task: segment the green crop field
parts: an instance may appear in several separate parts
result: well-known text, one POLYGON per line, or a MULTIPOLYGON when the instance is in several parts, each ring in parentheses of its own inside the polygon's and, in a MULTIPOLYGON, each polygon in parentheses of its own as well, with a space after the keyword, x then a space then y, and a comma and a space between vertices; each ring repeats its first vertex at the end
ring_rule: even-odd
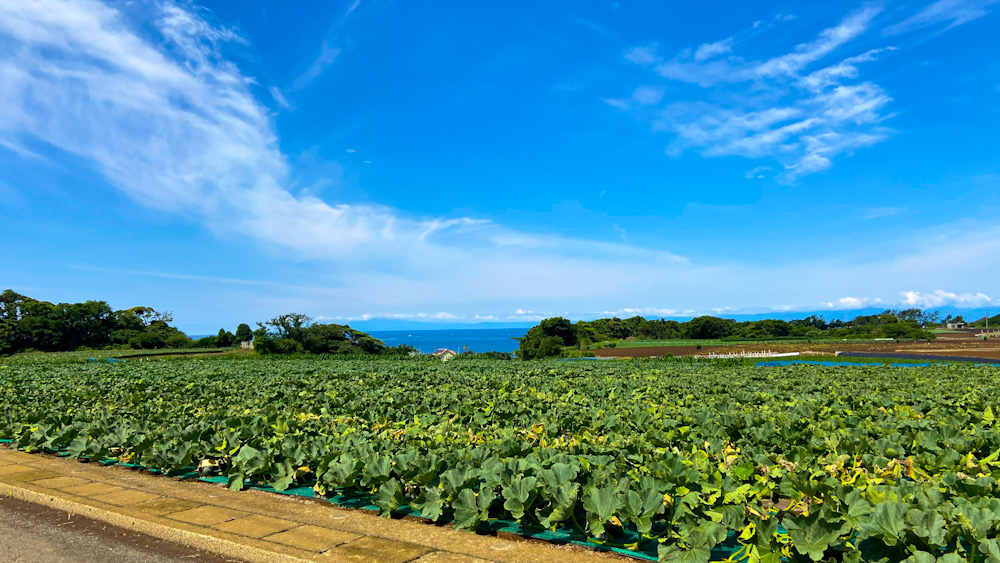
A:
POLYGON ((647 360, 607 362, 531 362, 286 359, 248 357, 135 362, 45 363, 0 360, 0 434, 26 450, 62 452, 74 458, 113 459, 167 472, 219 471, 235 490, 261 482, 279 490, 298 488, 378 506, 383 514, 411 512, 464 529, 489 529, 500 521, 518 521, 524 529, 555 529, 603 546, 614 546, 682 563, 715 558, 755 561, 1000 561, 1000 429, 997 424, 1000 370, 993 366, 759 368, 647 360))
POLYGON ((96 350, 61 352, 30 352, 13 355, 4 360, 7 364, 18 363, 36 364, 41 363, 55 364, 62 363, 78 363, 82 361, 97 360, 120 359, 124 360, 166 356, 179 356, 205 354, 218 354, 236 351, 232 348, 183 348, 181 349, 161 349, 151 350, 129 349, 96 350))

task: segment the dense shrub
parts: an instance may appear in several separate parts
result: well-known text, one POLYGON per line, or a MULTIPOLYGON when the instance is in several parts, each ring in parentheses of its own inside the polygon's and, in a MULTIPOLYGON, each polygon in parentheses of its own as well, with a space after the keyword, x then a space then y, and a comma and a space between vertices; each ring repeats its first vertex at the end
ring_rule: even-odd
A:
POLYGON ((158 349, 166 347, 166 339, 161 335, 154 333, 142 333, 129 340, 129 347, 136 349, 158 349))
POLYGON ((208 336, 197 339, 190 344, 192 348, 213 348, 217 347, 216 337, 211 336, 208 336))

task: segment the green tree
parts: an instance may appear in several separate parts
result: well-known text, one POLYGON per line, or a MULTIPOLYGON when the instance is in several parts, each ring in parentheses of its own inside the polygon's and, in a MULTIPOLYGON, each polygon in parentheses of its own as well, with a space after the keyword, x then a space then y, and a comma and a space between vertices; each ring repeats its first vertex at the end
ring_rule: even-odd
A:
POLYGON ((686 337, 693 339, 716 339, 728 337, 733 334, 736 325, 733 321, 710 316, 703 316, 692 319, 686 323, 686 337))
POLYGON ((579 342, 578 334, 582 333, 586 336, 586 331, 574 325, 567 319, 559 317, 542 320, 540 324, 533 327, 519 341, 520 345, 517 355, 520 359, 530 360, 530 359, 560 355, 564 346, 576 346, 579 342))
POLYGON ((193 348, 203 349, 204 348, 217 348, 217 341, 216 337, 212 336, 206 336, 193 341, 190 345, 193 348))
POLYGON ((26 303, 30 302, 35 300, 15 292, 13 290, 7 289, 0 294, 0 320, 19 321, 26 315, 25 308, 26 303))
POLYGON ((315 354, 334 354, 351 353, 352 346, 351 341, 352 334, 346 326, 333 324, 315 324, 304 330, 302 343, 305 350, 315 354))
POLYGON ((237 342, 247 342, 253 340, 253 334, 249 326, 245 323, 241 323, 238 327, 236 331, 235 336, 237 342))
POLYGON ((541 341, 538 347, 535 358, 555 357, 561 355, 565 342, 558 336, 548 336, 541 341))
POLYGON ((167 337, 166 336, 165 343, 166 348, 176 349, 189 347, 193 343, 191 339, 178 331, 178 334, 174 334, 167 337))
POLYGON ((792 329, 792 325, 786 321, 771 319, 766 319, 762 320, 741 324, 738 335, 747 338, 761 338, 784 337, 789 335, 792 329))
POLYGON ((288 338, 300 342, 304 341, 304 331, 308 326, 312 319, 306 315, 299 313, 287 313, 274 318, 263 324, 271 327, 272 330, 276 331, 279 337, 284 338, 288 338))
POLYGON ((357 339, 357 345, 360 350, 368 354, 378 354, 382 352, 385 347, 385 343, 373 337, 367 335, 357 339))
POLYGON ((266 323, 258 323, 260 328, 253 333, 255 350, 263 354, 274 354, 307 352, 314 354, 380 354, 387 350, 383 342, 348 326, 335 324, 308 324, 310 320, 306 315, 292 313, 274 318, 266 323))
MULTIPOLYGON (((29 349, 48 351, 72 350, 84 347, 127 346, 138 336, 148 333, 156 334, 171 345, 189 342, 185 334, 168 324, 173 321, 171 313, 160 313, 149 307, 138 307, 114 312, 107 302, 93 300, 80 303, 63 303, 55 304, 30 298, 8 289, 0 293, 0 353, 7 354, 29 349)), ((146 339, 138 342, 154 343, 155 339, 146 339)))
POLYGON ((93 347, 106 345, 109 341, 112 328, 112 308, 104 301, 88 301, 83 303, 67 304, 59 304, 53 307, 54 319, 59 326, 62 333, 62 343, 65 348, 77 348, 83 346, 93 347))
POLYGON ((387 347, 382 350, 381 354, 387 356, 407 357, 420 355, 420 352, 412 346, 405 344, 401 344, 395 347, 387 347))
POLYGON ((0 355, 6 355, 15 352, 17 349, 17 343, 15 339, 15 332, 16 326, 14 322, 0 318, 0 355))
POLYGON ((158 349, 166 347, 166 340, 161 335, 154 333, 142 333, 132 338, 129 342, 129 347, 136 349, 158 349))
POLYGON ((262 326, 254 332, 254 336, 255 350, 261 355, 302 353, 303 349, 302 344, 292 339, 279 336, 272 333, 262 326))
POLYGON ((177 348, 189 346, 193 341, 189 338, 180 330, 170 325, 165 321, 161 319, 152 321, 146 328, 144 332, 158 334, 164 338, 168 347, 177 348))
POLYGON ((224 329, 220 329, 218 334, 216 338, 216 346, 221 348, 232 347, 236 343, 236 339, 234 335, 224 329))
POLYGON ((565 346, 575 346, 578 342, 578 338, 576 329, 568 319, 559 317, 542 320, 539 326, 546 337, 555 336, 560 338, 565 346))
POLYGON ((631 334, 628 326, 619 318, 615 317, 606 319, 597 319, 586 324, 593 329, 595 336, 592 340, 619 339, 623 339, 628 338, 631 334))

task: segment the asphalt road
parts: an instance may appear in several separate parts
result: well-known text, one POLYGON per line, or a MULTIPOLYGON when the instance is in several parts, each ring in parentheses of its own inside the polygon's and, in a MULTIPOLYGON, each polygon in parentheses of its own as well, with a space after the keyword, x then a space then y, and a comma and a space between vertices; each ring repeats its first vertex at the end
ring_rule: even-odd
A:
POLYGON ((10 498, 0 498, 0 561, 11 563, 170 563, 184 562, 230 563, 236 560, 111 526, 98 521, 74 515, 58 510, 10 498))

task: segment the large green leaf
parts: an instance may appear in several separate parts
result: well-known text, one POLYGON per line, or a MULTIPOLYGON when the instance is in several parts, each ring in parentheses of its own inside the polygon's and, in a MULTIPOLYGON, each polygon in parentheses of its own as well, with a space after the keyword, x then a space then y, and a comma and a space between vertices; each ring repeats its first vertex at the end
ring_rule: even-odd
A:
POLYGON ((605 534, 605 525, 623 504, 618 488, 612 484, 600 488, 594 487, 584 494, 583 505, 587 513, 588 528, 591 534, 599 537, 605 534))
POLYGON ((868 521, 859 529, 861 538, 876 537, 889 546, 894 546, 903 540, 905 525, 904 515, 908 512, 906 505, 898 502, 885 502, 876 505, 868 521))
POLYGON ((489 509, 495 497, 492 491, 486 489, 477 493, 470 488, 461 490, 453 504, 455 512, 454 527, 461 529, 474 530, 482 523, 487 521, 489 509))
POLYGON ((532 476, 524 477, 518 476, 513 478, 509 484, 505 485, 502 490, 502 494, 505 500, 503 505, 505 509, 509 511, 514 519, 519 520, 523 517, 526 510, 530 507, 531 503, 537 494, 536 487, 537 479, 532 476))
POLYGON ((441 490, 437 487, 425 487, 419 496, 411 504, 412 507, 420 511, 421 516, 435 522, 439 519, 442 514, 444 503, 441 493, 441 490))
POLYGON ((839 516, 832 513, 825 506, 821 509, 815 510, 808 515, 792 518, 787 517, 782 521, 788 532, 796 551, 801 554, 806 555, 815 562, 822 559, 827 549, 838 544, 841 536, 845 534, 851 527, 839 516))
POLYGON ((376 503, 380 509, 380 513, 387 516, 398 509, 405 503, 405 499, 401 484, 397 479, 393 478, 382 484, 379 488, 376 497, 376 503))
POLYGON ((978 547, 978 548, 985 558, 985 563, 1000 563, 1000 539, 996 538, 992 538, 981 542, 978 547))

